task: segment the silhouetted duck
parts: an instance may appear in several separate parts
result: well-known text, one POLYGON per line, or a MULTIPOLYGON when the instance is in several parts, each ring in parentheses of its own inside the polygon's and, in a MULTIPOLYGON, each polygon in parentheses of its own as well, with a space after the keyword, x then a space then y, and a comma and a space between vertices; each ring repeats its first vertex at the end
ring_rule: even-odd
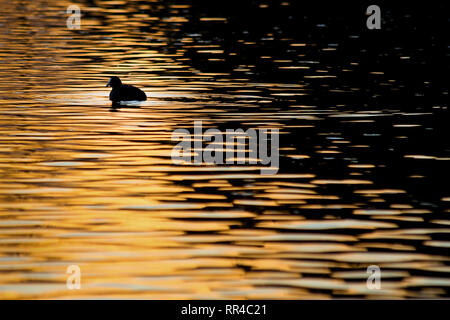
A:
POLYGON ((110 100, 114 102, 127 101, 145 101, 147 98, 146 94, 143 91, 136 87, 131 85, 122 84, 120 78, 116 76, 112 76, 106 86, 107 87, 112 87, 109 97, 110 100))

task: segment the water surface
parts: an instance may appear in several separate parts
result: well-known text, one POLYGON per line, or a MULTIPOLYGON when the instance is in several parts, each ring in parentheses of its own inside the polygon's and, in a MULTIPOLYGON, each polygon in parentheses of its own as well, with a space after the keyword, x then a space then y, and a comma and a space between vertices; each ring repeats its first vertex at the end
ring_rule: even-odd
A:
POLYGON ((81 1, 82 18, 80 31, 66 28, 66 7, 73 3, 62 1, 10 1, 2 3, 0 41, 0 299, 31 298, 288 299, 348 297, 379 298, 426 298, 449 297, 450 275, 450 191, 448 185, 449 146, 448 141, 448 89, 438 76, 448 67, 448 49, 443 38, 442 20, 421 8, 386 9, 386 21, 400 21, 372 34, 365 29, 364 7, 309 9, 289 2, 257 1, 241 4, 240 11, 226 5, 169 1, 113 1, 81 1), (171 133, 178 128, 192 129, 195 120, 202 120, 204 128, 280 129, 280 167, 277 175, 261 176, 258 166, 173 165, 171 133), (135 106, 111 107, 105 85, 112 74, 145 90, 150 100, 135 106), (79 265, 82 273, 82 290, 66 289, 67 266, 79 265), (382 269, 382 290, 368 290, 366 268, 374 264, 382 269))

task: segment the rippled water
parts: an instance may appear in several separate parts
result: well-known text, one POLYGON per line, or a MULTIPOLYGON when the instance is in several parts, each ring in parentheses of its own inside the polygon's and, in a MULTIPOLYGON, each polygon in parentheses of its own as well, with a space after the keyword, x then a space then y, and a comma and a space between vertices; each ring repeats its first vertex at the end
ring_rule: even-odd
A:
POLYGON ((450 275, 450 190, 448 186, 449 152, 447 110, 448 89, 436 75, 449 65, 442 64, 448 47, 442 45, 437 20, 425 14, 417 32, 407 33, 409 23, 418 22, 417 12, 386 12, 385 21, 400 17, 403 26, 371 34, 364 29, 365 17, 343 20, 337 15, 307 11, 288 2, 262 1, 250 2, 243 10, 182 2, 111 1, 81 1, 82 18, 80 31, 66 28, 66 7, 72 3, 62 1, 2 2, 0 25, 0 298, 158 298, 219 299, 250 298, 283 299, 344 297, 393 298, 449 297, 450 275), (202 120, 204 128, 274 128, 280 130, 280 169, 276 175, 261 176, 258 168, 247 166, 195 166, 171 164, 172 130, 193 127, 194 120, 202 120), (113 74, 145 90, 150 100, 135 106, 111 107, 105 86, 109 76, 113 74), (368 265, 380 265, 382 272, 382 290, 369 290, 366 285, 368 265), (66 289, 67 266, 79 265, 82 273, 82 290, 66 289))

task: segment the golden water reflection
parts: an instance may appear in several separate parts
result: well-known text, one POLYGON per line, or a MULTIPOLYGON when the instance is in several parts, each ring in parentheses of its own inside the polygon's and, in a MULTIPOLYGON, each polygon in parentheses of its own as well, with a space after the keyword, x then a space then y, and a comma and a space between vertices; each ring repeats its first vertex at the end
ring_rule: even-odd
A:
MULTIPOLYGON (((449 257, 445 253, 450 244, 445 238, 450 232, 448 215, 430 220, 433 211, 408 194, 407 185, 386 177, 380 182, 376 171, 387 163, 360 156, 361 149, 372 148, 375 121, 384 117, 420 121, 419 114, 403 114, 397 110, 354 110, 303 104, 296 99, 313 94, 307 82, 311 79, 331 78, 314 65, 299 65, 290 60, 271 58, 281 69, 305 71, 305 82, 291 84, 252 81, 244 76, 237 78, 226 72, 202 72, 191 65, 184 51, 191 49, 215 59, 225 53, 220 45, 202 44, 186 35, 175 48, 169 32, 189 22, 181 13, 190 6, 172 5, 164 19, 144 11, 155 7, 157 2, 134 1, 124 7, 121 1, 96 1, 96 7, 87 2, 81 5, 84 13, 81 31, 68 30, 65 25, 67 1, 34 2, 7 1, 0 16, 0 93, 0 298, 88 298, 229 299, 246 298, 283 299, 349 297, 389 298, 446 296, 449 285, 449 257), (174 166, 171 160, 171 132, 178 128, 192 128, 194 120, 202 120, 205 127, 280 128, 282 167, 277 175, 261 176, 255 167, 174 166), (105 84, 112 73, 146 90, 151 99, 137 107, 111 109, 105 84), (368 290, 366 268, 373 263, 384 270, 382 290, 368 290), (79 265, 82 272, 82 290, 66 290, 67 266, 79 265), (346 128, 357 128, 361 133, 354 142, 346 128), (278 101, 284 101, 289 105, 279 108, 278 101)), ((433 161, 408 152, 401 161, 433 161)), ((228 23, 225 17, 202 17, 204 23, 228 23)), ((441 205, 448 211, 449 192, 442 195, 441 205)), ((418 126, 396 126, 405 135, 418 126)), ((292 43, 292 47, 301 50, 308 44, 292 43)), ((244 73, 253 68, 242 66, 234 69, 244 73)))

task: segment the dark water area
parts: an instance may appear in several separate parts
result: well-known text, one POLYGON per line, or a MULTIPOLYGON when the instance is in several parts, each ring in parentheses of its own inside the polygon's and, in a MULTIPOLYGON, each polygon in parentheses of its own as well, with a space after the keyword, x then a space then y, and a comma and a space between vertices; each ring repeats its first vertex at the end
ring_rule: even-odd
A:
POLYGON ((448 3, 376 2, 381 7, 382 23, 381 30, 367 30, 365 10, 373 2, 335 3, 292 1, 79 1, 82 14, 80 30, 66 28, 68 1, 7 2, 0 16, 0 298, 108 298, 199 299, 448 298, 450 283, 450 226, 448 73, 449 40, 448 3), (271 128, 280 130, 280 164, 276 175, 262 176, 253 165, 173 165, 171 133, 177 129, 192 128, 195 120, 201 120, 205 128, 232 129, 271 128), (149 99, 137 106, 111 106, 105 85, 112 74, 145 90, 149 99), (76 264, 82 270, 82 290, 66 289, 67 266, 76 264), (381 290, 366 287, 369 265, 380 266, 382 273, 381 290))

